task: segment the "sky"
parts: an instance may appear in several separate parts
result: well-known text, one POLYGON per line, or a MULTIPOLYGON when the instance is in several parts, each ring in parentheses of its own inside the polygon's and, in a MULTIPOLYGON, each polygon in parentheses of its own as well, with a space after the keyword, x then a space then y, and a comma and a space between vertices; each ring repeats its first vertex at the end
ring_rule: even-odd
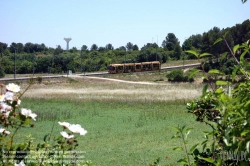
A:
POLYGON ((181 45, 191 35, 204 33, 216 26, 221 29, 234 26, 236 24, 240 24, 244 21, 250 18, 250 0, 244 4, 240 0, 145 0, 52 0, 0 0, 0 42, 6 43, 10 46, 12 42, 24 44, 28 42, 40 44, 44 43, 48 47, 56 48, 59 44, 64 49, 66 49, 66 43, 63 38, 73 38, 69 43, 69 48, 75 47, 79 50, 83 44, 90 48, 94 43, 99 47, 105 47, 108 43, 112 44, 115 49, 125 45, 129 42, 135 44, 140 48, 149 43, 156 43, 160 46, 168 33, 174 33, 179 40, 181 45))

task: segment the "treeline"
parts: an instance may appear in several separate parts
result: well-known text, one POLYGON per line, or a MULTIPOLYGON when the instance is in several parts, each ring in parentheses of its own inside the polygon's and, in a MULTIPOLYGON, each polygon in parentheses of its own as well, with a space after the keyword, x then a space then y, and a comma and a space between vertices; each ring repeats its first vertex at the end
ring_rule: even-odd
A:
MULTIPOLYGON (((169 60, 193 59, 193 56, 185 53, 186 50, 195 50, 201 53, 205 52, 209 52, 213 54, 215 58, 219 59, 220 54, 228 50, 225 41, 215 45, 213 44, 217 39, 227 33, 226 38, 230 47, 244 42, 250 39, 250 21, 246 20, 241 24, 237 24, 231 28, 221 29, 215 27, 208 31, 201 34, 192 35, 184 41, 182 46, 174 33, 168 33, 165 39, 160 46, 155 43, 146 43, 140 50, 137 45, 129 42, 124 46, 115 49, 110 43, 105 46, 98 47, 95 43, 89 48, 84 44, 79 51, 76 47, 74 47, 67 51, 63 50, 59 44, 56 49, 48 47, 44 44, 28 43, 24 44, 20 43, 13 43, 9 46, 5 43, 0 42, 0 69, 3 73, 14 74, 14 63, 16 63, 16 72, 21 74, 26 73, 58 73, 65 72, 70 69, 74 72, 85 72, 105 70, 110 63, 129 63, 159 60, 162 64, 169 60)), ((215 63, 211 59, 211 64, 207 66, 207 69, 214 67, 221 67, 221 62, 215 63)), ((230 55, 223 64, 227 64, 232 67, 232 64, 230 60, 230 55)), ((223 67, 230 72, 230 67, 223 67)))

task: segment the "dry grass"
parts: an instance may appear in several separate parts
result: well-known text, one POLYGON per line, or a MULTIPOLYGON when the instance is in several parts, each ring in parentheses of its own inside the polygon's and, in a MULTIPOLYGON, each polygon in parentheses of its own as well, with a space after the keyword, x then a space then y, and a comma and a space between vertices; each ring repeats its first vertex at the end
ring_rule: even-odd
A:
POLYGON ((148 101, 152 102, 165 101, 190 100, 198 97, 201 93, 202 85, 198 84, 182 83, 177 84, 173 84, 165 82, 158 83, 154 82, 131 82, 127 81, 119 82, 114 80, 110 80, 102 78, 80 77, 82 78, 70 78, 69 82, 66 77, 63 83, 61 79, 59 83, 56 82, 52 83, 52 82, 40 84, 35 84, 25 93, 25 97, 34 98, 56 98, 76 100, 81 100, 85 101, 90 100, 107 101, 111 100, 112 101, 116 100, 121 101, 148 101))

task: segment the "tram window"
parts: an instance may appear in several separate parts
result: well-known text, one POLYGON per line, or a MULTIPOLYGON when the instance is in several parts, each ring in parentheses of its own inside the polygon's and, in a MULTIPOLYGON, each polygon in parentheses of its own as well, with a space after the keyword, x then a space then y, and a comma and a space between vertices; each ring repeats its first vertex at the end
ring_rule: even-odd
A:
POLYGON ((114 69, 115 71, 115 67, 111 66, 109 66, 108 69, 113 71, 114 69))
POLYGON ((141 69, 141 65, 136 65, 136 69, 141 69))
POLYGON ((159 64, 153 64, 153 68, 159 68, 159 64))
POLYGON ((118 66, 118 70, 123 70, 123 66, 118 66))

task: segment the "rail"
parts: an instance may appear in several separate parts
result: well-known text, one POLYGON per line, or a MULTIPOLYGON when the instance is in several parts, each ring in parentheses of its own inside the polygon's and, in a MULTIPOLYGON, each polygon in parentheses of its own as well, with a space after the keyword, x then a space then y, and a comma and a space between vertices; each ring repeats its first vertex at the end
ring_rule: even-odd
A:
MULTIPOLYGON (((177 66, 163 67, 162 66, 161 70, 170 70, 186 68, 199 67, 200 65, 200 63, 196 63, 194 64, 190 64, 177 66)), ((18 77, 16 78, 0 78, 0 82, 5 81, 18 81, 27 80, 33 77, 18 77)), ((90 76, 105 75, 109 73, 107 72, 94 72, 92 73, 88 73, 76 74, 73 75, 77 76, 90 76)), ((40 76, 44 79, 57 78, 67 77, 70 75, 56 75, 52 76, 40 76)))

